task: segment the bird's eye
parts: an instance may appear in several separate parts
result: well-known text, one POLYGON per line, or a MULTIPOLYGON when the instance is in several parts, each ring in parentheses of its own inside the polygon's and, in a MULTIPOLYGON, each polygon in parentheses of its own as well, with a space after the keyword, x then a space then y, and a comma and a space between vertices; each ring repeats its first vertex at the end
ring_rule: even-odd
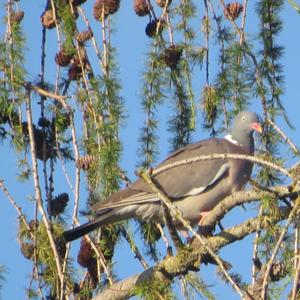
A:
POLYGON ((246 120, 246 117, 244 116, 242 116, 241 120, 244 121, 246 120))

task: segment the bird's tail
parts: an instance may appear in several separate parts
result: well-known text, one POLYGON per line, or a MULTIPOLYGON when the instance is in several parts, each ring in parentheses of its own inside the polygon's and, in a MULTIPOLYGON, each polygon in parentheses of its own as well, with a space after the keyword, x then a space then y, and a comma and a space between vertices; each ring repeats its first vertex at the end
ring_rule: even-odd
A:
POLYGON ((79 238, 100 227, 106 225, 121 221, 130 217, 132 217, 132 210, 127 211, 127 213, 120 214, 118 209, 103 209, 100 215, 98 211, 98 216, 95 217, 95 219, 88 222, 73 229, 66 231, 63 233, 64 237, 67 242, 72 241, 79 238))
POLYGON ((102 225, 103 221, 101 218, 96 218, 96 219, 82 225, 70 230, 64 232, 63 234, 66 241, 69 242, 79 238, 85 235, 94 230, 102 225))

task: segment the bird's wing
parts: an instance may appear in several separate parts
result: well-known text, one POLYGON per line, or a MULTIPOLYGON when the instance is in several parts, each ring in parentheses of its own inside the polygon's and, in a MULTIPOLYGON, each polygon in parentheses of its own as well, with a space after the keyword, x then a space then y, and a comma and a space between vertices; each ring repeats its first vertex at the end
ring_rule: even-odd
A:
MULTIPOLYGON (((161 186, 164 191, 171 199, 182 198, 188 196, 197 195, 203 192, 217 184, 228 174, 230 167, 228 160, 222 159, 214 159, 212 160, 200 161, 187 164, 168 169, 158 174, 154 177, 156 181, 161 186)), ((155 201, 159 201, 158 197, 153 192, 150 186, 145 183, 142 179, 139 179, 131 185, 131 186, 116 193, 94 205, 93 210, 99 211, 105 209, 137 204, 147 203, 155 201)), ((237 147, 224 139, 209 139, 193 144, 191 144, 173 153, 165 160, 157 166, 157 168, 193 157, 204 155, 208 155, 220 153, 237 153, 237 147)))

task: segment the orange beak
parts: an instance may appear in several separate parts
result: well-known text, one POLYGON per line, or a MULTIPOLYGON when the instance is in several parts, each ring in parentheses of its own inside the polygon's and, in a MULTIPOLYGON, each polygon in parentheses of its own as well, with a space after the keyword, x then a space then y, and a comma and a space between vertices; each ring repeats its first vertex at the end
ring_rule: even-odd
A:
POLYGON ((252 123, 251 126, 253 129, 261 134, 262 134, 263 130, 260 124, 255 122, 256 123, 252 123))

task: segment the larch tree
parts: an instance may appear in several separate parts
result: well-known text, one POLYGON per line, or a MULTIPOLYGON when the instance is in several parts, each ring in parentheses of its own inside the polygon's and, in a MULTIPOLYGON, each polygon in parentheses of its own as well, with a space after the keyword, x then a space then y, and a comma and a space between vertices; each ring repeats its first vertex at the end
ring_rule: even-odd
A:
MULTIPOLYGON (((203 264, 213 264, 217 270, 219 282, 231 285, 235 294, 242 299, 274 299, 288 294, 290 299, 299 299, 300 270, 299 247, 299 149, 276 124, 279 118, 291 127, 283 99, 285 75, 281 63, 284 48, 280 43, 279 35, 287 20, 282 20, 281 11, 286 6, 292 6, 296 14, 300 9, 295 1, 271 0, 257 0, 254 7, 246 0, 240 2, 176 0, 47 0, 38 17, 31 15, 30 7, 38 5, 32 1, 7 0, 2 7, 3 19, 0 46, 0 128, 1 147, 11 147, 19 173, 14 183, 17 189, 26 181, 33 183, 29 201, 20 201, 6 185, 7 177, 0 178, 0 188, 6 198, 15 209, 19 225, 17 237, 20 249, 25 258, 32 262, 32 272, 28 281, 27 298, 51 299, 126 299, 135 295, 147 299, 160 299, 189 298, 193 292, 209 299, 215 299, 213 292, 198 272, 203 264), (132 232, 132 223, 127 221, 102 227, 81 239, 80 248, 73 250, 72 245, 64 240, 63 232, 93 218, 92 205, 129 184, 128 171, 121 167, 121 160, 129 151, 137 151, 138 158, 131 163, 152 187, 151 169, 158 161, 161 144, 160 135, 163 130, 167 131, 169 151, 174 151, 192 142, 193 134, 202 130, 213 137, 226 134, 233 118, 239 111, 253 109, 261 113, 263 128, 260 148, 255 155, 234 158, 249 160, 257 167, 246 190, 237 192, 226 198, 209 213, 202 228, 191 228, 188 222, 177 216, 190 233, 191 238, 180 246, 166 233, 168 225, 137 221, 133 224, 138 230, 132 232), (131 79, 122 77, 120 54, 124 50, 113 43, 118 31, 116 20, 121 9, 135 11, 135 18, 143 18, 145 27, 135 29, 144 31, 144 39, 135 42, 146 44, 147 54, 139 53, 145 62, 140 68, 141 75, 139 97, 143 122, 135 124, 140 128, 139 149, 125 149, 119 132, 126 129, 126 120, 138 112, 126 109, 128 100, 122 95, 124 86, 129 85, 131 79), (238 242, 251 235, 253 251, 250 281, 226 260, 222 258, 221 249, 238 242), (131 260, 138 260, 141 267, 140 273, 117 280, 118 261, 114 254, 116 246, 121 242, 133 252, 131 260), (254 216, 233 226, 220 229, 216 226, 229 211, 241 205, 247 206, 256 207, 254 216), (30 29, 41 34, 41 39, 29 40, 22 26, 27 17, 39 19, 40 27, 30 29), (26 53, 34 48, 40 51, 34 61, 25 62, 26 53), (161 110, 168 110, 168 119, 160 120, 161 110), (32 74, 32 63, 39 66, 39 73, 32 74), (56 188, 59 181, 64 181, 65 191, 56 188), (182 284, 181 292, 173 285, 176 279, 182 284), (158 251, 157 244, 161 239, 166 246, 158 251), (63 170, 59 179, 56 173, 57 169, 63 170), (250 25, 257 21, 255 32, 250 25)), ((210 159, 225 159, 219 156, 210 159)))

